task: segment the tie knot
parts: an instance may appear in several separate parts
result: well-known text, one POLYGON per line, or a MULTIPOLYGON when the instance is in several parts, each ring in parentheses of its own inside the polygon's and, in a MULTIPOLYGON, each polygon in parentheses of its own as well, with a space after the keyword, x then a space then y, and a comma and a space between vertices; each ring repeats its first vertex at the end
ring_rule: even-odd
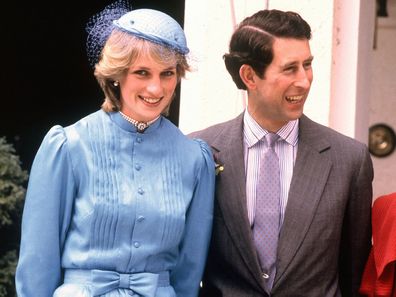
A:
POLYGON ((274 133, 267 133, 265 136, 265 138, 269 147, 273 147, 275 143, 279 137, 280 136, 274 133))

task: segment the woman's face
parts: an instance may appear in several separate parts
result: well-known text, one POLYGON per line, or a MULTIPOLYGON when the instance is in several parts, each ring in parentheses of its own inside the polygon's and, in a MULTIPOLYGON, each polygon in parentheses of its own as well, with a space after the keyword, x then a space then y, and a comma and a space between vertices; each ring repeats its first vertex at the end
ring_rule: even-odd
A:
POLYGON ((138 121, 142 121, 147 122, 156 118, 168 107, 174 97, 174 93, 178 80, 176 69, 176 59, 172 62, 160 63, 148 54, 144 54, 137 58, 135 62, 131 65, 126 74, 120 81, 121 105, 121 111, 128 116, 138 121))

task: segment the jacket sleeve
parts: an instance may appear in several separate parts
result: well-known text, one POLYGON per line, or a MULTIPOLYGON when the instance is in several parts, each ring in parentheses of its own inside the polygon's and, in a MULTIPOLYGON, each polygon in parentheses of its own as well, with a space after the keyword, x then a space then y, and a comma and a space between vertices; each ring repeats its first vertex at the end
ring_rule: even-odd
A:
POLYGON ((358 156, 356 173, 350 188, 351 190, 345 216, 340 253, 340 283, 343 296, 360 296, 358 292, 365 264, 368 258, 371 247, 371 217, 372 195, 372 189, 373 171, 372 162, 368 150, 363 146, 358 156))
POLYGON ((20 251, 16 274, 16 288, 19 297, 29 297, 33 296, 52 297, 54 291, 59 285, 62 277, 61 264, 62 250, 71 215, 73 199, 76 190, 76 186, 73 176, 72 168, 67 150, 67 142, 63 127, 55 126, 46 135, 35 157, 31 170, 23 213, 20 251))
POLYGON ((171 275, 171 282, 176 292, 176 296, 191 297, 198 296, 199 287, 205 265, 211 234, 213 215, 214 184, 215 182, 215 166, 211 151, 207 144, 201 140, 196 139, 201 146, 202 154, 202 161, 197 178, 197 181, 192 200, 187 213, 185 230, 183 239, 180 246, 179 259, 177 264, 171 275))

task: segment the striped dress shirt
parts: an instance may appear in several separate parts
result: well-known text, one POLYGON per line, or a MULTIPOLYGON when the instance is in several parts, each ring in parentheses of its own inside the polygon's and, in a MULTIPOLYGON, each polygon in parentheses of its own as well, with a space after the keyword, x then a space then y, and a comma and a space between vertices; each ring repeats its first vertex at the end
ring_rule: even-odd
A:
MULTIPOLYGON (((266 143, 260 140, 269 132, 261 127, 251 116, 246 109, 244 116, 244 154, 245 168, 246 184, 247 206, 249 221, 252 227, 254 221, 256 204, 256 189, 258 181, 260 162, 260 156, 267 150, 266 143)), ((298 146, 298 129, 299 119, 289 122, 280 129, 277 133, 281 138, 276 143, 274 149, 278 156, 280 163, 280 176, 281 188, 280 192, 281 224, 283 221, 288 198, 288 194, 291 182, 298 146)))

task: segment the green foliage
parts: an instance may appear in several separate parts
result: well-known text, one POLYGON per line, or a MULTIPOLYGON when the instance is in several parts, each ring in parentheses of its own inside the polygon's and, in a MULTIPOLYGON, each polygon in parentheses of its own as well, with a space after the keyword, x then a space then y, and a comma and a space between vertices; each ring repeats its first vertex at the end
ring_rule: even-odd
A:
POLYGON ((19 157, 15 153, 13 146, 7 143, 5 137, 0 137, 0 235, 2 239, 0 247, 0 297, 11 297, 16 296, 14 286, 15 271, 17 260, 17 251, 19 247, 19 237, 15 234, 19 234, 20 224, 19 225, 26 189, 26 183, 28 176, 27 172, 21 169, 19 157))
POLYGON ((0 140, 0 228, 7 225, 11 225, 13 223, 12 219, 12 215, 21 210, 25 193, 25 182, 27 179, 27 173, 21 169, 19 157, 15 155, 15 151, 11 144, 7 143, 3 136, 0 140))
POLYGON ((0 297, 7 297, 16 296, 15 288, 14 283, 15 274, 15 270, 17 262, 17 254, 16 250, 12 250, 5 253, 0 259, 0 297))

